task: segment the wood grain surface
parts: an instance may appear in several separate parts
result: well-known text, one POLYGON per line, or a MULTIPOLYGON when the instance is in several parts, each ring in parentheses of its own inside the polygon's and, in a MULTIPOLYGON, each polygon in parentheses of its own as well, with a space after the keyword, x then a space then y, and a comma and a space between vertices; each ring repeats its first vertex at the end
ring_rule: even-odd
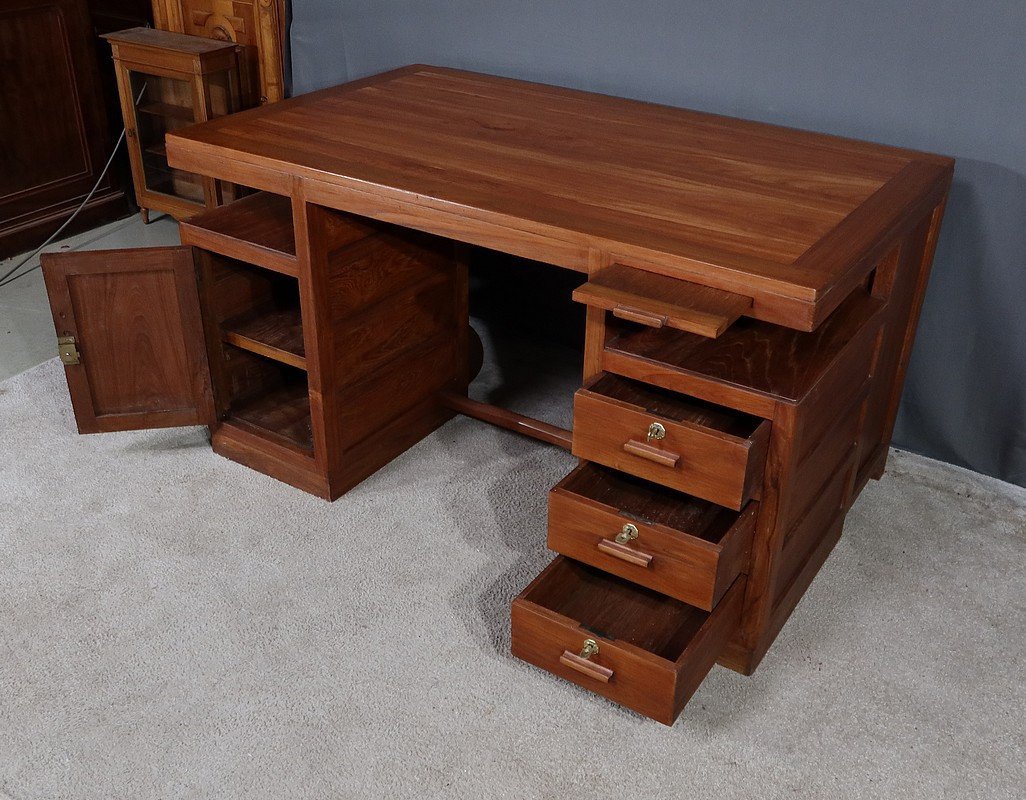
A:
POLYGON ((666 724, 671 724, 713 665, 724 643, 737 627, 745 581, 738 579, 711 614, 661 594, 559 556, 512 604, 512 650, 516 656, 666 724), (600 651, 588 659, 612 672, 607 679, 582 673, 561 660, 564 652, 578 653, 587 638, 597 639, 600 651))
POLYGON ((741 513, 590 463, 583 463, 551 490, 549 497, 548 548, 708 611, 713 609, 745 565, 759 505, 751 502, 741 513), (622 545, 614 540, 626 523, 636 526, 637 538, 622 545))
POLYGON ((81 356, 80 363, 64 367, 80 433, 89 433, 211 423, 214 413, 211 385, 203 344, 202 326, 192 250, 186 246, 43 254, 41 260, 57 336, 74 336, 81 356))
POLYGON ((574 291, 573 299, 591 306, 611 311, 614 317, 656 328, 667 327, 715 338, 721 334, 752 306, 751 298, 701 285, 641 271, 617 263, 594 273, 589 281, 574 291))
POLYGON ((320 203, 491 246, 583 271, 617 262, 753 297, 752 315, 808 330, 820 322, 875 265, 866 250, 911 226, 941 198, 953 162, 942 157, 685 110, 463 71, 416 65, 313 93, 172 134, 167 138, 171 165, 222 178, 243 162, 259 188, 273 188, 288 174, 310 182, 309 196, 320 203))
POLYGON ((183 244, 192 244, 234 258, 294 276, 298 274, 295 238, 290 198, 267 192, 259 192, 226 205, 205 211, 181 222, 180 229, 183 244))
POLYGON ((758 493, 762 478, 769 423, 725 408, 717 408, 693 399, 660 392, 624 379, 607 375, 575 393, 572 454, 737 510, 758 493), (648 441, 647 433, 652 423, 664 425, 665 439, 648 441))

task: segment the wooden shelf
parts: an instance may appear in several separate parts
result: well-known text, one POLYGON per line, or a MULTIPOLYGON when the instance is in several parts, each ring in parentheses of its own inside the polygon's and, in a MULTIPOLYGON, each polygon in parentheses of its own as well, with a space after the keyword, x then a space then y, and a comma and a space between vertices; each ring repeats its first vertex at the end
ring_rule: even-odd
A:
POLYGON ((229 320, 222 325, 224 340, 231 344, 262 356, 270 358, 306 371, 306 362, 300 308, 288 308, 259 311, 229 320))
POLYGON ((313 446, 309 397, 306 381, 290 381, 233 404, 230 419, 236 426, 240 424, 261 437, 289 445, 307 454, 312 454, 313 446))
POLYGON ((182 173, 176 176, 180 179, 181 183, 190 187, 187 191, 181 184, 177 188, 172 177, 154 183, 148 181, 146 187, 148 191, 182 199, 189 202, 199 204, 201 208, 204 202, 203 186, 196 180, 191 180, 191 173, 182 173))
MULTIPOLYGON (((633 378, 639 369, 660 386, 672 381, 672 373, 698 376, 748 391, 795 403, 809 392, 852 339, 878 320, 884 302, 863 292, 855 292, 814 332, 804 332, 743 317, 716 339, 675 330, 646 328, 623 323, 619 334, 605 345, 603 365, 613 371, 633 378), (652 379, 653 361, 667 373, 666 379, 657 381, 652 379)), ((665 386, 673 390, 694 391, 694 387, 679 389, 675 386, 665 386)))
POLYGON ((146 146, 143 150, 147 153, 157 156, 166 161, 167 156, 166 145, 162 143, 146 146))
POLYGON ((157 102, 143 104, 137 107, 139 112, 154 116, 177 119, 189 121, 194 121, 194 112, 192 108, 171 103, 157 102))
POLYGON ((298 276, 298 269, 291 202, 289 198, 266 192, 259 192, 240 199, 227 205, 205 211, 181 223, 182 242, 292 276, 298 276))

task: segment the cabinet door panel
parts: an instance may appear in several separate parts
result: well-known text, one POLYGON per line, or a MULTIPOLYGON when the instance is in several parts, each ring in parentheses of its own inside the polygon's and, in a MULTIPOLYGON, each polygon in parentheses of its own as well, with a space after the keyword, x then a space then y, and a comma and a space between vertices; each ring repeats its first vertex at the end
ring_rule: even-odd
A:
POLYGON ((79 431, 85 433, 213 423, 214 414, 208 366, 205 354, 193 252, 188 246, 45 254, 42 261, 57 337, 74 337, 73 349, 63 361, 79 431))
MULTIPOLYGON (((97 182, 110 145, 103 109, 103 98, 86 0, 4 0, 0 5, 0 62, 3 66, 3 80, 0 84, 0 258, 30 249, 59 227, 97 182)), ((108 174, 70 229, 69 234, 124 215, 128 211, 124 196, 108 174)))

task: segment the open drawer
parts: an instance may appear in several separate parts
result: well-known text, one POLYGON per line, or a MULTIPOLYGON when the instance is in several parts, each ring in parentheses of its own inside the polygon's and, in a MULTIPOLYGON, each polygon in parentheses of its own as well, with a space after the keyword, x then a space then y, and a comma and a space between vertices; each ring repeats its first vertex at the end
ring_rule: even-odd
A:
POLYGON ((581 464, 551 490, 549 497, 548 548, 708 611, 713 609, 743 569, 748 558, 759 505, 753 500, 740 513, 591 463, 581 464))
POLYGON ((573 454, 737 510, 759 492, 769 438, 770 423, 757 417, 611 374, 602 374, 578 391, 574 401, 573 454))
POLYGON ((512 652, 518 657, 667 725, 672 724, 716 660, 739 623, 745 579, 739 577, 711 614, 565 557, 559 556, 514 601, 512 607, 512 652))

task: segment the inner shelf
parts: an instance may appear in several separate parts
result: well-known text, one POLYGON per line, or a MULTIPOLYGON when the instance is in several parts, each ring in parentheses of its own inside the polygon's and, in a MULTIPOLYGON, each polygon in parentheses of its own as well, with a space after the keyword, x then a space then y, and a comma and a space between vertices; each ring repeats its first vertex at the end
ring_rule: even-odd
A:
POLYGON ((155 116, 192 121, 194 120, 194 112, 192 108, 186 106, 163 102, 153 102, 140 105, 137 109, 143 113, 155 116))
POLYGON ((293 381, 243 400, 232 407, 231 419, 245 423, 258 429, 262 435, 270 434, 272 438, 280 438, 304 451, 313 452, 310 408, 308 390, 305 382, 293 381))
POLYGON ((222 387, 228 398, 226 422, 245 429, 263 438, 291 448, 307 455, 313 455, 313 443, 308 381, 304 372, 287 365, 225 344, 224 349, 224 371, 226 380, 222 387))
POLYGON ((298 275, 298 270, 291 200, 286 197, 267 192, 256 192, 223 206, 206 210, 182 222, 181 227, 183 244, 194 244, 225 256, 239 259, 272 270, 293 276, 298 275))
POLYGON ((306 363, 301 316, 299 306, 279 308, 262 309, 244 314, 229 320, 222 324, 224 340, 233 345, 303 370, 307 368, 306 363))

